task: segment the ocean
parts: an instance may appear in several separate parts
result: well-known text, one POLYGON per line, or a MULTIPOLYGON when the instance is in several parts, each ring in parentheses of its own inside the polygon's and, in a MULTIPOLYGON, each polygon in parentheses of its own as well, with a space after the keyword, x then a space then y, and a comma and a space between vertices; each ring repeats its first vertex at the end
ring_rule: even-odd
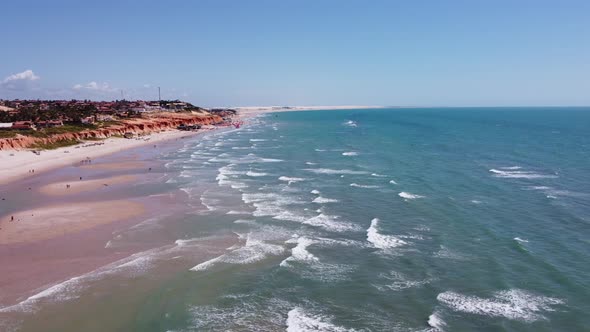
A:
POLYGON ((7 311, 23 311, 19 325, 24 331, 534 331, 590 331, 590 223, 590 108, 396 108, 269 113, 252 119, 248 126, 189 139, 182 148, 156 157, 165 165, 165 175, 137 188, 153 194, 172 193, 182 198, 183 211, 163 211, 163 215, 116 234, 108 245, 115 248, 151 238, 151 234, 167 234, 169 243, 55 286, 7 311))

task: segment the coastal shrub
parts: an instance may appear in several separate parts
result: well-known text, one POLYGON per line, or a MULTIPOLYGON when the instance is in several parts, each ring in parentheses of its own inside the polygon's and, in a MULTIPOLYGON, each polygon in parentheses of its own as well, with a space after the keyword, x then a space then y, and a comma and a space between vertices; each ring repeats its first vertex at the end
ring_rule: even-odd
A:
POLYGON ((31 146, 32 149, 49 150, 75 145, 80 143, 81 142, 76 139, 64 139, 49 143, 40 142, 35 144, 31 146))
POLYGON ((16 136, 17 132, 12 130, 0 130, 0 138, 12 138, 16 136))
POLYGON ((99 127, 93 124, 79 124, 75 123, 73 124, 66 124, 62 126, 49 128, 45 128, 39 131, 49 135, 68 133, 73 133, 80 132, 85 130, 89 130, 96 129, 99 127))

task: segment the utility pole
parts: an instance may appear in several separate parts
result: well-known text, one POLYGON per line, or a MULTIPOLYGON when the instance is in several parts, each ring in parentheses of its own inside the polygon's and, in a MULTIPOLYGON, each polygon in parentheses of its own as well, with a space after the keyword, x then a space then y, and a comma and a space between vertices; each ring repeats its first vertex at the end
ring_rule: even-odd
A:
POLYGON ((160 103, 161 100, 160 87, 158 87, 158 100, 160 103))

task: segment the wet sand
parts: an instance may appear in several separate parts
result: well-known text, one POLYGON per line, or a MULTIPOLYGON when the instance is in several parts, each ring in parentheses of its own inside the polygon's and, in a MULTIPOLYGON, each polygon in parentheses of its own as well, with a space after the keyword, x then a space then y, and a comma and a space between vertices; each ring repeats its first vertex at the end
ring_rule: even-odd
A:
MULTIPOLYGON (((41 187, 38 192, 48 195, 69 195, 84 192, 100 190, 110 186, 125 184, 131 182, 137 178, 132 175, 119 175, 121 176, 105 177, 97 179, 66 181, 52 183, 41 187)), ((112 169, 116 170, 120 168, 113 167, 112 169)), ((109 164, 104 164, 102 165, 106 166, 109 164)))
POLYGON ((0 211, 0 261, 2 265, 0 276, 0 309, 13 305, 55 284, 91 271, 141 251, 168 244, 173 244, 175 239, 168 238, 167 234, 157 235, 147 241, 129 244, 124 247, 111 248, 106 246, 116 233, 161 215, 163 211, 183 211, 182 201, 174 193, 162 192, 157 195, 145 195, 137 186, 146 181, 153 181, 164 176, 165 169, 162 163, 155 160, 156 156, 170 149, 178 149, 185 141, 180 139, 159 143, 157 149, 151 145, 132 149, 95 159, 90 163, 76 164, 29 176, 20 181, 0 186, 0 211), (70 183, 70 189, 65 188, 66 183, 70 183))
POLYGON ((105 224, 138 216, 143 212, 143 205, 137 202, 116 200, 118 201, 108 201, 42 206, 38 208, 20 211, 11 215, 0 216, 2 232, 0 239, 0 245, 35 241, 49 239, 84 230, 105 224))

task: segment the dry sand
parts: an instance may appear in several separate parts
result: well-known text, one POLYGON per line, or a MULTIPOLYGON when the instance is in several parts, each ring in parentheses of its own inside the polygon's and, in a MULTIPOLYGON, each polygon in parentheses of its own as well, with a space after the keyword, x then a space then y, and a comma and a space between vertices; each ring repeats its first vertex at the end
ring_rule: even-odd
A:
POLYGON ((130 218, 140 214, 145 210, 140 203, 126 200, 118 200, 116 201, 107 201, 80 203, 46 206, 18 212, 0 217, 0 244, 10 244, 43 240, 91 228, 96 226, 130 218), (15 221, 10 221, 12 214, 15 221))

